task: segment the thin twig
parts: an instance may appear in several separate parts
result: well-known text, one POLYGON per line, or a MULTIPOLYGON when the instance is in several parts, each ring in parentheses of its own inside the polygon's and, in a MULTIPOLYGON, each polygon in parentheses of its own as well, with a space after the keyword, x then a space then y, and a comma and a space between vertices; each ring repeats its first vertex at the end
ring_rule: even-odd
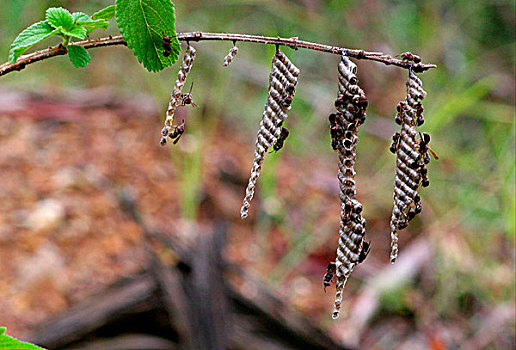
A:
MULTIPOLYGON (((270 37, 243 34, 223 33, 211 33, 199 32, 178 33, 177 36, 180 41, 202 41, 206 40, 242 42, 251 42, 265 44, 286 46, 294 49, 303 48, 335 54, 342 54, 359 59, 371 60, 383 63, 387 65, 393 65, 407 69, 411 68, 415 72, 422 72, 431 68, 436 68, 436 65, 430 64, 415 63, 397 59, 389 55, 384 54, 380 52, 369 52, 362 50, 351 49, 299 40, 297 37, 290 38, 270 37)), ((0 65, 0 77, 13 71, 19 71, 25 68, 29 64, 59 55, 63 55, 67 53, 66 49, 63 46, 60 45, 29 54, 20 56, 15 64, 8 62, 0 65)), ((121 35, 75 42, 74 45, 80 45, 87 49, 106 46, 123 45, 127 45, 121 35)))

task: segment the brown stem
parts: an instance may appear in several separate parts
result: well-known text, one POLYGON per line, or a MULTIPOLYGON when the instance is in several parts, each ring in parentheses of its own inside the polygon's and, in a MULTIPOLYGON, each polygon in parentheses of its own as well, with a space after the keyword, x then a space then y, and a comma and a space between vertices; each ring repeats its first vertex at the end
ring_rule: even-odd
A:
MULTIPOLYGON (((286 46, 290 47, 294 49, 303 48, 336 54, 342 54, 359 59, 364 59, 371 60, 383 63, 387 65, 393 65, 407 69, 411 67, 414 72, 422 72, 431 68, 435 68, 437 65, 431 64, 414 63, 397 59, 389 55, 384 54, 380 52, 369 52, 362 50, 350 49, 305 41, 300 40, 296 37, 291 38, 269 37, 243 34, 223 33, 211 33, 199 32, 177 33, 177 36, 180 41, 200 41, 207 40, 230 41, 237 42, 237 41, 286 46)), ((20 56, 15 64, 8 62, 0 65, 0 76, 1 76, 16 70, 20 71, 26 67, 26 65, 52 57, 66 54, 66 49, 59 45, 52 47, 29 54, 20 56)), ((74 45, 80 45, 87 49, 98 47, 118 45, 127 45, 120 34, 118 36, 87 40, 78 42, 74 42, 74 45)))

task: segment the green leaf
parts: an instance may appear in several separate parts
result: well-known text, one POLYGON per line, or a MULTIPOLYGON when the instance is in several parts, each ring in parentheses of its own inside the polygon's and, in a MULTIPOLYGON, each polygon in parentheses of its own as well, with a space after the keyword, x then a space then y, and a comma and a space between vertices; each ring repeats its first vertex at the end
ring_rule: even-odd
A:
POLYGON ((72 17, 74 21, 74 23, 77 23, 79 21, 89 21, 93 20, 86 14, 81 12, 74 12, 76 13, 72 13, 72 17))
POLYGON ((30 47, 36 44, 60 33, 61 29, 60 27, 55 29, 46 22, 48 21, 44 21, 33 24, 21 32, 11 45, 9 53, 9 59, 11 63, 15 63, 16 59, 24 52, 30 47))
POLYGON ((65 30, 70 31, 74 28, 74 19, 70 12, 66 9, 59 7, 61 8, 51 8, 47 9, 46 14, 46 19, 49 24, 54 28, 63 27, 65 30))
POLYGON ((69 36, 81 39, 85 39, 87 34, 87 32, 86 28, 80 26, 74 25, 74 27, 70 30, 61 29, 61 33, 67 36, 69 36))
POLYGON ((175 24, 174 6, 170 0, 116 0, 116 20, 122 34, 128 46, 148 71, 160 71, 165 67, 170 66, 177 60, 180 49, 179 41, 177 40, 174 22, 175 24), (172 38, 171 47, 171 54, 167 57, 163 56, 163 46, 162 42, 163 34, 172 38))
POLYGON ((105 29, 109 26, 109 22, 103 19, 93 19, 91 18, 87 15, 81 12, 77 12, 72 14, 72 16, 74 19, 74 23, 78 26, 86 28, 86 35, 89 35, 93 30, 98 29, 105 29))
POLYGON ((108 20, 109 19, 113 18, 115 15, 115 10, 116 6, 115 5, 111 5, 93 14, 92 17, 93 20, 100 19, 108 20))
POLYGON ((0 327, 0 350, 15 350, 13 349, 20 350, 46 350, 43 348, 27 342, 23 342, 15 338, 9 336, 5 334, 6 328, 4 327, 0 327))
POLYGON ((87 29, 95 29, 99 28, 101 29, 105 29, 109 26, 109 22, 105 21, 107 20, 100 19, 99 20, 95 20, 83 21, 84 20, 78 21, 75 23, 78 25, 84 27, 87 29))
POLYGON ((91 59, 91 57, 85 48, 81 46, 77 45, 68 45, 67 49, 70 60, 74 65, 76 67, 83 67, 87 66, 91 59))

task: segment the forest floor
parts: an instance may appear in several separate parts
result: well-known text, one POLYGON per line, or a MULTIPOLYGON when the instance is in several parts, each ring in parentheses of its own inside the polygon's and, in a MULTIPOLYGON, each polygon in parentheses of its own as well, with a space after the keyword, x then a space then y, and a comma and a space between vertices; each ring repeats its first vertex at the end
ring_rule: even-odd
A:
MULTIPOLYGON (((432 263, 437 238, 454 229, 433 224, 425 233, 401 237, 402 253, 396 266, 388 264, 388 238, 385 230, 390 208, 371 214, 368 224, 373 245, 371 254, 352 276, 346 291, 342 320, 333 323, 330 316, 333 306, 334 288, 323 291, 322 280, 328 262, 335 257, 339 209, 335 159, 285 156, 276 165, 275 194, 258 194, 248 221, 240 220, 239 211, 249 172, 254 143, 235 136, 235 127, 223 121, 219 122, 207 145, 187 134, 176 146, 159 147, 160 117, 151 100, 142 97, 120 98, 99 88, 64 99, 16 92, 0 94, 0 245, 0 320, 13 336, 21 336, 35 325, 122 278, 135 274, 145 262, 141 228, 120 210, 115 194, 118 190, 130 188, 137 194, 141 213, 149 225, 192 245, 197 234, 208 231, 218 219, 227 222, 229 231, 226 259, 261 279, 285 302, 313 320, 340 341, 366 348, 385 348, 386 344, 398 344, 399 349, 445 349, 451 344, 494 345, 501 348, 513 344, 513 305, 497 305, 491 308, 481 308, 473 296, 464 296, 464 311, 442 319, 429 296, 432 292, 434 271, 432 263), (183 170, 193 165, 187 160, 200 153, 198 174, 192 178, 183 170), (305 234, 281 231, 281 220, 291 220, 290 226, 305 234), (398 288, 408 281, 415 286, 402 293, 398 288), (284 203, 290 203, 284 212, 284 203)), ((369 199, 367 179, 363 177, 360 195, 369 199)))

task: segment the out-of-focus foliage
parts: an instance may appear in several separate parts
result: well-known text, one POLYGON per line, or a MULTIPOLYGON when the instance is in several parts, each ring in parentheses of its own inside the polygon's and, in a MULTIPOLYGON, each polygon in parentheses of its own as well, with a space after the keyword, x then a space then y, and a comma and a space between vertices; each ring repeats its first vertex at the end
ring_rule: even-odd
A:
MULTIPOLYGON (((328 0, 280 1, 263 0, 223 1, 175 1, 177 32, 198 30, 281 36, 393 54, 410 51, 439 67, 420 75, 428 95, 424 102, 426 123, 420 128, 432 134, 432 146, 441 159, 429 164, 430 186, 422 191, 423 213, 410 228, 401 233, 400 254, 417 237, 427 237, 435 248, 435 258, 425 278, 385 292, 376 322, 381 323, 382 317, 419 317, 422 309, 418 297, 448 326, 464 329, 464 334, 474 333, 480 321, 474 311, 489 310, 514 299, 515 183, 515 160, 514 1, 475 2, 467 0, 447 1, 384 1, 380 2, 328 0)), ((285 48, 285 53, 302 70, 288 125, 290 136, 283 151, 267 157, 258 189, 260 202, 253 228, 254 236, 248 263, 304 312, 313 312, 320 303, 298 303, 296 298, 310 290, 303 275, 310 257, 319 257, 321 282, 326 263, 332 258, 337 244, 338 202, 336 183, 336 156, 331 150, 327 118, 337 91, 337 56, 285 48), (312 183, 324 183, 327 177, 335 188, 334 203, 327 203, 320 193, 328 189, 312 183), (297 159, 309 159, 320 171, 295 165, 297 159)), ((201 193, 204 185, 202 153, 207 144, 216 143, 215 131, 223 123, 231 123, 238 132, 219 136, 247 144, 250 164, 255 135, 266 96, 267 76, 274 47, 238 42, 239 54, 229 68, 222 67, 222 60, 233 43, 202 42, 193 44, 199 52, 189 79, 195 81, 194 98, 202 107, 192 112, 188 122, 188 147, 171 149, 172 162, 179 171, 178 179, 171 179, 179 191, 182 220, 193 222, 201 215, 201 193)), ((369 239, 373 241, 371 254, 350 282, 347 303, 351 306, 360 278, 374 274, 367 266, 381 267, 388 262, 388 221, 392 203, 394 157, 388 150, 390 137, 396 128, 394 121, 396 103, 404 98, 406 73, 403 69, 360 60, 358 75, 369 100, 368 118, 360 134, 357 163, 357 190, 364 207, 369 239)), ((153 95, 164 114, 177 70, 176 66, 158 75, 146 73, 125 47, 91 50, 94 59, 87 70, 77 71, 63 64, 63 58, 55 58, 2 78, 0 85, 12 88, 65 90, 70 87, 89 87, 108 85, 121 91, 145 91, 153 95)), ((110 1, 55 1, 19 0, 6 7, 0 20, 0 52, 7 54, 10 42, 22 28, 40 19, 48 6, 60 6, 90 14, 110 1)), ((329 327, 331 296, 325 295, 328 312, 316 314, 329 327)), ((148 141, 158 143, 160 127, 157 122, 156 139, 148 141)), ((114 34, 118 31, 111 27, 106 34, 114 34)))

